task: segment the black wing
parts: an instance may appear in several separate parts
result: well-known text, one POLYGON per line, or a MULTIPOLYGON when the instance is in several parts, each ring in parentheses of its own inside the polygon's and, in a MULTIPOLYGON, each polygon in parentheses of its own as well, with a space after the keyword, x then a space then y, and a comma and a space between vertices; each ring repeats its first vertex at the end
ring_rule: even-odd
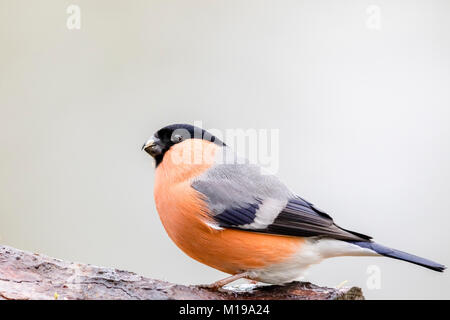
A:
POLYGON ((278 214, 273 222, 264 228, 252 228, 251 223, 255 220, 259 207, 263 200, 257 200, 253 203, 248 203, 244 206, 225 209, 222 213, 214 216, 220 227, 238 229, 248 231, 280 235, 307 237, 313 237, 320 236, 343 240, 362 241, 368 241, 372 238, 366 235, 344 229, 336 225, 331 217, 308 202, 299 197, 297 197, 289 200, 286 206, 278 214))

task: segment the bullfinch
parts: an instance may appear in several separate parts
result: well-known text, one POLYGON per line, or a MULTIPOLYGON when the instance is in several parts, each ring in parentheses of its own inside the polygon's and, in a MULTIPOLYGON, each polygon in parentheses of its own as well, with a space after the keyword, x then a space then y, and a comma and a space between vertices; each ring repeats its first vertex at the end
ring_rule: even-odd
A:
POLYGON ((243 278, 271 284, 284 284, 299 278, 310 265, 318 263, 327 258, 342 256, 383 256, 405 261, 441 272, 445 269, 444 265, 373 242, 370 236, 345 229, 337 225, 329 215, 293 192, 274 175, 265 173, 261 167, 237 156, 225 143, 205 130, 188 124, 173 124, 160 129, 141 148, 154 158, 156 166, 154 192, 156 207, 165 230, 178 247, 193 259, 231 275, 208 286, 218 288, 238 279, 243 278))

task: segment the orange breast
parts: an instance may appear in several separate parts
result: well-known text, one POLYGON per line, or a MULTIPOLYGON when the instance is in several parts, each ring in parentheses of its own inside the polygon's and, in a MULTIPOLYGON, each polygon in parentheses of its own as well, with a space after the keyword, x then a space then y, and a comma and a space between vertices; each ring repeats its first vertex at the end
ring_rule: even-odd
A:
POLYGON ((304 241, 300 238, 270 235, 249 232, 229 229, 217 230, 208 226, 207 222, 212 220, 207 213, 207 205, 198 192, 191 187, 191 181, 213 165, 215 152, 219 146, 203 140, 197 139, 195 140, 187 140, 172 147, 166 154, 162 162, 156 170, 154 195, 157 209, 161 220, 169 236, 179 248, 191 257, 205 264, 227 273, 234 274, 248 270, 256 269, 285 260, 298 250, 304 241))

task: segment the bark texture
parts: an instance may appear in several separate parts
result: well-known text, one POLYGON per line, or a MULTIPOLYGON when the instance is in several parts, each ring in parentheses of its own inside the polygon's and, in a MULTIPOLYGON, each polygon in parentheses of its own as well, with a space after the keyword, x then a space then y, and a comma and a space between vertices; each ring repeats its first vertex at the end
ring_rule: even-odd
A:
POLYGON ((228 287, 219 291, 207 289, 192 285, 190 286, 180 285, 143 277, 131 272, 108 268, 98 267, 86 264, 68 262, 38 254, 31 253, 5 246, 0 246, 0 300, 31 299, 139 299, 180 299, 203 300, 266 300, 270 299, 283 300, 334 300, 338 299, 359 300, 364 299, 361 289, 356 287, 330 288, 317 286, 307 282, 296 282, 283 286, 261 286, 245 284, 228 287))

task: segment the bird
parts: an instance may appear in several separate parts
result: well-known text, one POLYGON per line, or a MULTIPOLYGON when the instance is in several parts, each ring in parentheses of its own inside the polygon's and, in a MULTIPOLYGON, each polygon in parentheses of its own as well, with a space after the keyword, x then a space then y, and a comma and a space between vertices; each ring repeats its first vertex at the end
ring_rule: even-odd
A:
POLYGON ((349 256, 382 256, 405 261, 442 273, 446 267, 442 264, 376 243, 370 236, 342 228, 335 223, 331 216, 289 189, 276 175, 265 172, 261 167, 238 155, 224 142, 204 129, 188 124, 172 124, 159 129, 141 148, 155 160, 154 200, 161 222, 172 241, 187 255, 200 262, 230 275, 226 278, 204 286, 217 289, 241 278, 270 284, 283 285, 302 278, 310 266, 332 257, 349 256))

